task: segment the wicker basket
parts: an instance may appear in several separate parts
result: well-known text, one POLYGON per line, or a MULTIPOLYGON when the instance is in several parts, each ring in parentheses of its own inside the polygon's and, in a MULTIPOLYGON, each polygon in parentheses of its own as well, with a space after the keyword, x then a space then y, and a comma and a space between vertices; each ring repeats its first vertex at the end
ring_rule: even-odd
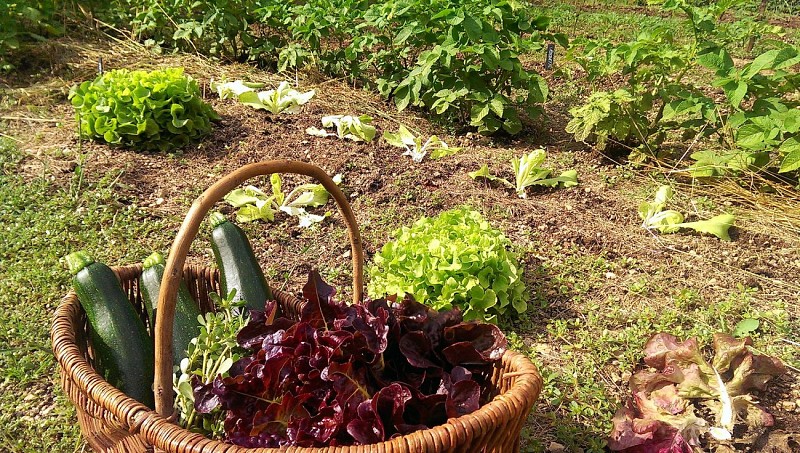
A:
MULTIPOLYGON (((357 226, 345 196, 323 171, 313 165, 287 161, 270 161, 244 166, 214 184, 195 201, 179 231, 169 255, 159 298, 156 338, 155 411, 128 397, 105 381, 92 367, 92 347, 88 340, 86 318, 74 292, 67 293, 57 310, 51 333, 53 350, 60 365, 61 382, 65 392, 76 407, 81 431, 89 445, 97 452, 136 452, 159 451, 180 453, 295 452, 319 453, 416 452, 519 452, 519 433, 541 389, 542 381, 535 367, 526 357, 510 351, 506 352, 492 374, 489 391, 494 395, 492 400, 473 413, 449 420, 446 424, 406 435, 379 444, 345 447, 266 449, 248 449, 208 439, 199 434, 190 432, 173 423, 171 330, 160 326, 172 326, 177 289, 181 279, 186 282, 195 300, 204 312, 214 309, 207 294, 219 289, 218 271, 212 269, 184 264, 188 248, 208 210, 226 193, 251 177, 273 173, 297 173, 314 177, 322 183, 336 201, 348 228, 354 266, 353 297, 355 302, 362 298, 363 256, 357 226)), ((142 316, 146 316, 138 284, 141 265, 113 268, 133 305, 142 316)), ((303 302, 291 294, 275 290, 274 295, 285 314, 295 317, 303 302)))

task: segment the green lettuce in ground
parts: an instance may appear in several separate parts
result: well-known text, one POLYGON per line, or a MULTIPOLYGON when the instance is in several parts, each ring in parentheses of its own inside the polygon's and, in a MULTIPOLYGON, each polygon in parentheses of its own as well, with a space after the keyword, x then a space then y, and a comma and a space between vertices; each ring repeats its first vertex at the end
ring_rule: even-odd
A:
POLYGON ((368 268, 370 279, 368 290, 372 297, 407 293, 439 310, 457 307, 463 311, 465 320, 479 320, 496 321, 497 316, 507 313, 511 307, 515 313, 523 313, 527 308, 528 295, 521 279, 522 269, 509 241, 502 232, 492 227, 477 211, 464 207, 441 213, 438 217, 423 217, 410 227, 404 227, 394 232, 395 240, 388 243, 375 256, 373 265, 368 268))
POLYGON ((145 71, 113 70, 97 76, 94 80, 84 82, 71 89, 69 98, 76 112, 81 137, 100 140, 112 145, 119 145, 145 151, 174 151, 211 132, 212 122, 221 119, 210 105, 203 102, 197 81, 183 74, 183 68, 168 68, 163 70, 145 71))

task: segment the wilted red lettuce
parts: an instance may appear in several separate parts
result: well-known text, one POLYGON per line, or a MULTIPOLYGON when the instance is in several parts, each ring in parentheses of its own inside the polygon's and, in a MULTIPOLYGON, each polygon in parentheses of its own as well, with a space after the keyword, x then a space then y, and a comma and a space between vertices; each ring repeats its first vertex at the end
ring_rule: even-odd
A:
POLYGON ((755 389, 764 390, 767 381, 786 371, 783 365, 778 359, 752 353, 748 347, 752 344, 750 338, 738 340, 726 334, 715 334, 714 339, 715 356, 710 364, 706 361, 695 339, 689 339, 683 342, 665 332, 653 336, 645 346, 645 363, 656 370, 642 370, 632 376, 629 383, 633 396, 614 416, 614 427, 607 444, 611 450, 635 453, 690 453, 706 433, 716 440, 729 440, 736 422, 741 421, 751 427, 771 426, 774 420, 746 393, 755 389), (700 403, 714 414, 714 420, 705 420, 696 415, 694 403, 700 403))
POLYGON ((218 407, 226 411, 225 429, 228 440, 238 445, 252 447, 278 447, 291 445, 313 447, 375 443, 446 422, 448 418, 467 414, 479 408, 489 397, 484 390, 493 366, 506 350, 506 339, 495 325, 464 321, 458 311, 439 313, 407 297, 398 303, 395 299, 368 300, 362 304, 348 305, 334 300, 335 291, 313 270, 303 291, 306 303, 298 321, 278 316, 276 302, 267 302, 264 312, 251 311, 251 322, 238 333, 237 342, 252 353, 232 366, 229 377, 217 379, 209 385, 196 384, 194 388, 198 411, 206 413, 218 407))

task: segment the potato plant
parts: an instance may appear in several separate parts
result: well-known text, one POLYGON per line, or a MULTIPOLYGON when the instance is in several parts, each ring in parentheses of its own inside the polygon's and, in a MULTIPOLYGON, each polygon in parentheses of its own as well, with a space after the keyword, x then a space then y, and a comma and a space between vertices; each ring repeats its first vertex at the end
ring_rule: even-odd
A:
POLYGON ((242 61, 249 60, 286 70, 313 64, 329 75, 344 77, 372 88, 394 102, 397 108, 420 107, 439 117, 477 128, 479 132, 489 134, 502 130, 513 135, 521 130, 520 111, 536 117, 548 95, 546 82, 540 75, 520 64, 519 55, 541 49, 545 39, 566 39, 543 34, 549 21, 545 16, 531 17, 521 5, 508 1, 394 0, 386 2, 312 0, 305 2, 277 2, 262 0, 240 0, 206 3, 167 2, 115 0, 132 13, 120 19, 116 10, 112 19, 129 23, 137 36, 155 46, 174 47, 242 61))
POLYGON ((632 41, 616 44, 600 39, 584 39, 575 41, 571 50, 574 60, 583 67, 590 82, 608 82, 621 76, 625 83, 614 91, 594 91, 584 104, 570 109, 572 118, 566 129, 579 140, 593 140, 599 149, 603 149, 609 140, 652 153, 674 135, 700 140, 708 149, 701 149, 690 155, 696 162, 689 171, 694 176, 716 176, 748 169, 758 170, 770 165, 782 173, 800 170, 800 101, 795 94, 800 87, 800 49, 788 44, 763 52, 748 63, 735 63, 729 52, 746 36, 778 32, 774 27, 741 20, 731 25, 722 21, 722 16, 742 1, 720 2, 698 7, 683 0, 668 0, 662 3, 665 10, 684 12, 686 24, 692 33, 688 43, 678 39, 670 28, 664 25, 644 30, 632 41), (705 85, 687 76, 705 71, 713 72, 705 85))
POLYGON ((7 72, 15 68, 6 58, 10 53, 18 50, 24 41, 44 41, 46 36, 55 36, 64 31, 57 14, 59 8, 54 0, 39 0, 37 1, 27 1, 5 2, 0 12, 0 71, 7 72))

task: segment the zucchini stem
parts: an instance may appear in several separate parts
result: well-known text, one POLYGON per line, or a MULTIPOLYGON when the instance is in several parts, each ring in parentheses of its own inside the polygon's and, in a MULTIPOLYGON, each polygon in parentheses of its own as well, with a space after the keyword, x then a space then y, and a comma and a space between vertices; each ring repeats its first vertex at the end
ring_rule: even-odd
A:
POLYGON ((70 273, 73 275, 77 275, 81 270, 94 263, 95 261, 89 254, 83 251, 78 251, 69 254, 64 258, 70 273))

